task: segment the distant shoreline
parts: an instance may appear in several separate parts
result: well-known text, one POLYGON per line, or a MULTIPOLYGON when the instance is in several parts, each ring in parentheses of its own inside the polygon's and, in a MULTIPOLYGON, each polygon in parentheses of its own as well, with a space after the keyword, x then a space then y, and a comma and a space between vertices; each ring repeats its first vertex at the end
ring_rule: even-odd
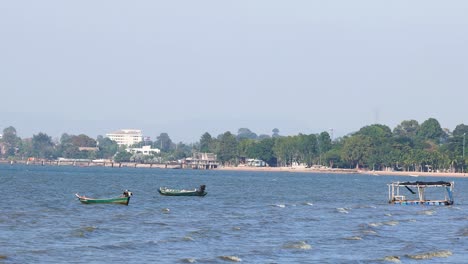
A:
POLYGON ((216 169, 216 170, 237 171, 251 171, 274 172, 289 172, 312 173, 317 173, 340 174, 357 174, 379 176, 404 176, 413 177, 416 179, 419 177, 448 177, 461 178, 468 177, 468 173, 456 173, 434 172, 425 172, 403 171, 374 171, 351 169, 320 169, 300 167, 252 167, 242 166, 234 167, 224 166, 216 169))
MULTIPOLYGON (((468 177, 468 173, 427 172, 403 171, 374 171, 353 169, 323 168, 289 167, 261 167, 239 166, 218 166, 220 167, 209 170, 228 171, 239 171, 262 172, 287 172, 310 173, 344 174, 358 174, 376 176, 401 176, 414 177, 415 181, 419 177, 446 177, 461 178, 468 177)), ((70 162, 48 161, 37 161, 33 162, 0 160, 0 164, 9 164, 13 166, 16 164, 38 166, 63 166, 86 167, 101 167, 124 168, 143 168, 166 169, 182 169, 180 164, 148 164, 128 162, 70 162)), ((194 170, 189 168, 184 168, 184 170, 194 170)))

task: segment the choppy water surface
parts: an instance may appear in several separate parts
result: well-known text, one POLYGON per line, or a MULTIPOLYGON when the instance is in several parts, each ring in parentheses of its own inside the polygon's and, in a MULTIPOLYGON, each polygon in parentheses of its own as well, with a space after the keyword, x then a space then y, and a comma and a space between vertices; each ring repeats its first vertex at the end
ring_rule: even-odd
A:
MULTIPOLYGON (((0 218, 0 263, 237 263, 468 263, 468 246, 467 179, 441 179, 455 181, 455 205, 450 207, 408 206, 394 206, 387 204, 387 183, 396 180, 415 180, 410 177, 292 173, 241 172, 116 168, 45 167, 34 166, 3 165, 0 169, 0 184, 3 196, 0 218), (82 205, 74 196, 76 192, 92 197, 108 197, 119 195, 126 188, 134 193, 129 206, 115 205, 82 205), (160 186, 193 188, 206 183, 208 193, 207 197, 163 197, 156 192, 160 186)), ((441 180, 438 178, 419 178, 417 180, 441 180)))

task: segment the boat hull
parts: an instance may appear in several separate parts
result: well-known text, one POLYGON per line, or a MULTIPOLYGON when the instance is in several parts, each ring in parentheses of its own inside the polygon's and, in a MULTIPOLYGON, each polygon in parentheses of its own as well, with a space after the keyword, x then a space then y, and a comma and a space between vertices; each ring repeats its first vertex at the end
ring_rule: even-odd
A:
POLYGON ((454 203, 450 201, 392 201, 391 203, 395 205, 429 205, 440 206, 438 205, 444 206, 451 205, 454 203))
POLYGON ((204 196, 208 193, 204 191, 202 192, 200 192, 195 190, 193 191, 180 190, 166 189, 161 188, 157 191, 162 195, 167 196, 204 196))
POLYGON ((102 199, 98 199, 82 197, 78 197, 78 198, 81 203, 88 204, 117 204, 128 205, 130 200, 130 197, 121 197, 102 199))

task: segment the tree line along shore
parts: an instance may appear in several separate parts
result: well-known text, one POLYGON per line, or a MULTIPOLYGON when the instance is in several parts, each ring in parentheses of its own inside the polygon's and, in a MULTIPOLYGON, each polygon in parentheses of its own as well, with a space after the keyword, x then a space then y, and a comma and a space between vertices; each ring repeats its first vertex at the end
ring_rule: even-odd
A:
POLYGON ((392 129, 386 125, 378 124, 369 125, 345 136, 333 139, 328 131, 315 134, 301 134, 290 136, 281 136, 279 129, 273 129, 271 135, 258 135, 247 128, 240 128, 235 135, 229 131, 214 137, 207 132, 203 134, 198 142, 187 144, 180 142, 174 144, 167 133, 161 133, 155 141, 143 141, 131 147, 151 146, 161 151, 150 155, 128 152, 126 146, 121 146, 107 137, 99 136, 95 139, 83 134, 77 135, 64 134, 58 139, 54 139, 42 132, 23 139, 17 136, 16 129, 11 126, 4 129, 0 141, 1 161, 28 164, 39 162, 65 164, 58 159, 75 160, 107 160, 106 164, 89 164, 94 166, 108 166, 161 167, 166 168, 168 164, 179 164, 196 153, 213 153, 222 168, 232 168, 245 169, 248 160, 254 159, 264 161, 266 168, 249 168, 259 170, 279 170, 277 168, 288 168, 296 171, 301 168, 306 171, 322 171, 316 168, 331 171, 356 173, 374 171, 392 172, 445 173, 452 174, 466 172, 465 139, 468 127, 461 123, 452 130, 442 128, 437 119, 429 118, 420 124, 415 120, 405 120, 392 129))

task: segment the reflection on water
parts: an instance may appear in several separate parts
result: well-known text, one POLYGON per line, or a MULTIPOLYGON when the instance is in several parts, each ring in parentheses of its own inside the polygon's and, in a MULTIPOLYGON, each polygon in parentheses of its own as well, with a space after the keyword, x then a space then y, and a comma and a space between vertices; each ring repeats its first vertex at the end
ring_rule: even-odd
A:
POLYGON ((327 174, 206 171, 121 168, 100 168, 9 166, 0 165, 2 190, 9 201, 0 204, 0 263, 68 263, 72 259, 76 263, 110 263, 114 262, 141 263, 217 263, 235 262, 256 263, 374 263, 378 262, 401 263, 464 263, 468 245, 467 202, 468 179, 456 179, 456 204, 452 207, 412 206, 398 207, 387 204, 387 183, 397 180, 408 180, 403 177, 327 174), (76 192, 98 197, 111 197, 118 194, 129 188, 134 194, 129 206, 107 205, 103 204, 83 205, 73 196, 76 192), (206 183, 208 193, 207 197, 161 197, 156 190, 161 186, 196 187, 206 183))

